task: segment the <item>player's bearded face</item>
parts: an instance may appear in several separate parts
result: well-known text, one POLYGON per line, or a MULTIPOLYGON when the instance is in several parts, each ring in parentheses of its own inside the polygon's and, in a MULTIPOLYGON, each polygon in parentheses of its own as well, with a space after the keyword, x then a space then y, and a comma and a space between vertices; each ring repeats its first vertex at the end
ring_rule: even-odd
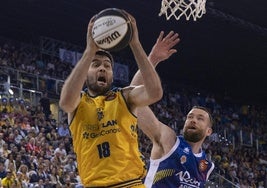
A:
POLYGON ((184 125, 183 132, 185 140, 195 143, 201 141, 202 139, 203 141, 205 137, 211 133, 209 126, 209 114, 203 110, 202 109, 198 109, 194 108, 187 114, 187 117, 184 125))
POLYGON ((95 95, 101 95, 105 94, 108 90, 110 90, 113 79, 113 73, 112 66, 111 62, 109 58, 105 56, 96 55, 90 66, 89 71, 88 69, 87 82, 86 80, 87 87, 89 90, 90 94, 95 95))
POLYGON ((201 140, 205 137, 205 131, 200 129, 196 128, 194 130, 189 127, 185 127, 183 131, 185 140, 187 140, 187 141, 195 143, 200 141, 201 140))
POLYGON ((87 82, 87 86, 89 90, 94 92, 97 95, 102 95, 106 93, 106 92, 110 90, 112 82, 106 82, 105 84, 101 84, 97 83, 100 82, 95 79, 91 79, 93 78, 88 77, 87 82))

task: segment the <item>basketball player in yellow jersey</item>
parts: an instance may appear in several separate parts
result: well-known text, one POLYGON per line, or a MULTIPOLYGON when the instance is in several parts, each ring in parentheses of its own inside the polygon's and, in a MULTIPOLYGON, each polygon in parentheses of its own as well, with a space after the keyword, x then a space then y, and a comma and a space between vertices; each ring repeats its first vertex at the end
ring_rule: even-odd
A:
POLYGON ((149 61, 145 52, 139 40, 138 31, 134 17, 127 13, 130 18, 133 29, 133 37, 129 44, 139 68, 144 81, 143 85, 127 87, 115 90, 111 90, 111 86, 113 79, 113 59, 109 52, 98 49, 92 38, 92 27, 94 22, 94 18, 91 19, 88 26, 87 39, 87 45, 82 57, 76 65, 65 82, 62 90, 59 103, 61 108, 68 113, 68 118, 73 139, 73 144, 77 159, 79 174, 84 187, 110 187, 114 188, 119 187, 134 187, 139 188, 144 187, 142 180, 146 172, 145 166, 138 148, 136 107, 146 106, 156 102, 161 99, 163 93, 160 80, 155 70, 149 61), (86 83, 87 89, 81 93, 84 83, 86 83))

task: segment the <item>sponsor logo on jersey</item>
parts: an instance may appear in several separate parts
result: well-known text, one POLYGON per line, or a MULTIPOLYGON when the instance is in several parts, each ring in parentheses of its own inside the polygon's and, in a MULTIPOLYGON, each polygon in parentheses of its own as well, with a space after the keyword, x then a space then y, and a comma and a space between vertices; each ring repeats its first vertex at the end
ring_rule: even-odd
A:
POLYGON ((178 176, 178 177, 180 181, 180 187, 196 187, 196 188, 200 187, 201 183, 194 178, 191 178, 190 173, 187 171, 184 172, 182 171, 179 172, 175 175, 178 176))
POLYGON ((106 135, 111 134, 115 134, 119 132, 120 132, 120 128, 117 126, 115 125, 118 125, 117 120, 110 120, 108 121, 103 123, 91 125, 86 125, 85 128, 85 132, 83 134, 83 138, 87 139, 91 138, 95 138, 106 135), (103 130, 100 129, 103 128, 103 130))
POLYGON ((118 124, 117 121, 118 120, 110 120, 106 122, 99 124, 102 126, 100 127, 106 128, 104 127, 114 126, 118 124))
POLYGON ((104 115, 103 108, 97 108, 97 117, 98 121, 99 121, 104 118, 104 115))
POLYGON ((207 161, 203 159, 203 161, 202 159, 199 163, 199 170, 202 172, 207 170, 208 165, 208 161, 207 161))
POLYGON ((187 159, 188 158, 184 155, 182 155, 180 159, 181 164, 182 164, 186 163, 187 159))
POLYGON ((90 125, 86 125, 85 127, 85 131, 95 131, 99 130, 99 125, 97 124, 94 124, 90 125))
POLYGON ((99 132, 95 133, 89 133, 85 132, 87 133, 82 136, 85 136, 83 137, 87 139, 90 138, 96 138, 102 136, 104 136, 110 134, 115 134, 119 132, 120 132, 120 128, 115 128, 113 129, 103 130, 99 132))
POLYGON ((188 147, 184 148, 183 152, 187 154, 189 154, 189 150, 190 151, 188 147))

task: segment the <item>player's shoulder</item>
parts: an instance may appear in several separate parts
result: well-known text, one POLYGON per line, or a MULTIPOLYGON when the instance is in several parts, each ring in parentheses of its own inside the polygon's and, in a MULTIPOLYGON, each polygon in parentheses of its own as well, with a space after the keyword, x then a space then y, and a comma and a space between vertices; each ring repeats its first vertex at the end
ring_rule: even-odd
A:
POLYGON ((111 90, 117 92, 115 91, 119 92, 118 91, 122 93, 124 96, 128 96, 128 94, 136 87, 134 86, 128 86, 119 88, 114 88, 111 90))
POLYGON ((124 92, 130 91, 136 87, 137 86, 127 86, 120 89, 124 92))

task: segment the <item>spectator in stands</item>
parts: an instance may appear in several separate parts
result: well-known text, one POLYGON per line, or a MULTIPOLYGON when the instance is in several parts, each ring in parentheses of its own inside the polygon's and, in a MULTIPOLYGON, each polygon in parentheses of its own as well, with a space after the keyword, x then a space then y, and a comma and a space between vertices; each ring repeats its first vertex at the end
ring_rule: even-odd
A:
POLYGON ((67 157, 68 161, 67 161, 65 166, 64 167, 64 171, 69 172, 75 172, 77 169, 77 164, 74 160, 73 156, 69 155, 67 157))
POLYGON ((48 132, 46 136, 47 140, 53 143, 54 141, 54 143, 57 142, 58 138, 60 137, 57 132, 55 128, 51 129, 51 132, 48 132))
POLYGON ((8 154, 8 155, 4 163, 5 167, 5 169, 9 170, 16 171, 17 168, 15 158, 14 160, 14 155, 15 154, 12 153, 8 154))
POLYGON ((7 156, 12 152, 8 149, 8 145, 6 142, 4 145, 3 143, 2 156, 5 158, 9 157, 7 156))
POLYGON ((64 137, 60 139, 61 142, 61 139, 64 144, 67 154, 74 155, 74 153, 72 145, 72 140, 70 136, 68 137, 64 137))
POLYGON ((6 177, 7 173, 5 169, 5 167, 3 161, 0 161, 0 179, 2 179, 6 177))
POLYGON ((58 130, 58 134, 61 138, 62 137, 70 136, 70 131, 69 130, 68 123, 67 122, 63 122, 63 123, 59 125, 58 130))
POLYGON ((13 175, 12 171, 8 170, 7 173, 6 177, 1 180, 2 187, 5 188, 11 188, 16 186, 15 181, 14 175, 13 175))
POLYGON ((49 175, 47 171, 47 167, 42 163, 39 163, 38 167, 37 168, 37 172, 39 179, 42 179, 44 181, 47 177, 48 179, 49 175))
POLYGON ((29 113, 26 107, 25 102, 23 99, 20 99, 18 102, 18 112, 24 116, 28 115, 29 113))
POLYGON ((23 138, 19 133, 19 132, 16 128, 14 131, 14 142, 18 147, 20 145, 21 141, 23 138))
POLYGON ((1 108, 0 108, 2 113, 8 113, 8 103, 6 98, 2 98, 1 108))
POLYGON ((69 173, 68 171, 69 180, 70 178, 71 187, 75 187, 79 185, 81 182, 80 182, 76 173, 76 171, 70 171, 69 173))
POLYGON ((27 116, 23 116, 22 119, 21 124, 20 122, 21 125, 20 126, 23 131, 28 132, 33 128, 31 127, 29 118, 27 116))
POLYGON ((55 150, 54 155, 51 159, 51 161, 53 164, 54 165, 60 167, 62 167, 63 164, 65 159, 64 156, 63 157, 60 151, 56 151, 55 150))
POLYGON ((51 172, 50 175, 50 179, 51 183, 53 186, 54 187, 62 187, 62 185, 60 181, 60 177, 57 170, 58 167, 56 166, 52 166, 51 172))
POLYGON ((32 153, 32 152, 36 152, 39 153, 40 149, 36 144, 36 141, 34 137, 30 138, 30 139, 28 143, 27 142, 26 148, 27 152, 32 153))
POLYGON ((3 133, 0 133, 0 155, 4 154, 3 153, 3 147, 6 142, 3 140, 3 135, 4 137, 3 133))
POLYGON ((47 159, 51 159, 53 154, 53 146, 49 145, 51 144, 47 142, 45 143, 44 144, 42 148, 43 153, 44 151, 44 156, 43 157, 47 159))
POLYGON ((50 104, 50 99, 48 98, 48 94, 46 90, 43 94, 43 95, 39 102, 42 108, 44 115, 45 113, 46 120, 48 120, 51 113, 50 104))
POLYGON ((27 162, 27 161, 24 156, 22 158, 22 152, 21 152, 18 150, 15 154, 15 162, 17 169, 17 171, 20 167, 22 165, 27 162))
POLYGON ((29 177, 28 167, 24 164, 22 164, 19 168, 17 172, 20 173, 21 177, 20 178, 20 180, 24 183, 22 184, 27 186, 29 182, 30 178, 29 177))
POLYGON ((57 153, 58 151, 61 155, 62 156, 66 157, 67 155, 67 153, 65 147, 64 142, 60 142, 58 147, 56 148, 54 152, 57 153))

